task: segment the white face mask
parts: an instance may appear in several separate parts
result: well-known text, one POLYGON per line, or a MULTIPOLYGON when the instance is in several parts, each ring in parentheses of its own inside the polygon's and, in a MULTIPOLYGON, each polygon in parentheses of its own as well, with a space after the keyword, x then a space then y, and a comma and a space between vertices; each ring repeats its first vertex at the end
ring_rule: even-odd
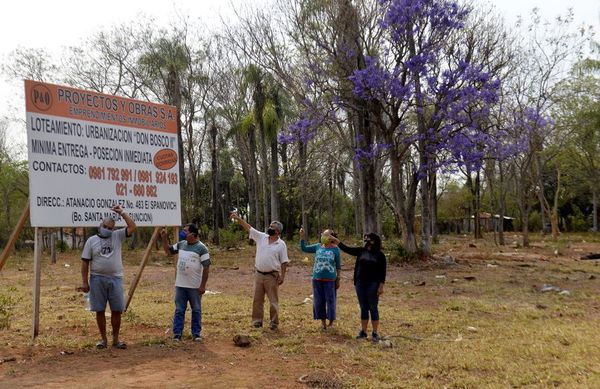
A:
POLYGON ((102 225, 99 229, 99 235, 104 238, 108 238, 112 236, 113 231, 114 230, 106 228, 103 226, 102 225))

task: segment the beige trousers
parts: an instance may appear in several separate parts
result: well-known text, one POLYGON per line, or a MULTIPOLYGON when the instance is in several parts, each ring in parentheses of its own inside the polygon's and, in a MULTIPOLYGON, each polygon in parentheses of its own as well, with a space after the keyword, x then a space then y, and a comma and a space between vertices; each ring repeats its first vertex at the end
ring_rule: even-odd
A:
POLYGON ((255 275, 255 282, 253 303, 252 316, 252 322, 254 325, 258 324, 262 325, 264 314, 264 296, 267 295, 270 305, 270 324, 276 326, 279 324, 278 285, 278 273, 276 272, 269 274, 263 274, 256 272, 255 275))

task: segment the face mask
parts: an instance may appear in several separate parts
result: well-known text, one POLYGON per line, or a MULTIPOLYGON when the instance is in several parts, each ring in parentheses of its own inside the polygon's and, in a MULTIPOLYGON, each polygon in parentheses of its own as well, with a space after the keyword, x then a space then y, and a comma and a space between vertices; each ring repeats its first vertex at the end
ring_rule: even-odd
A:
POLYGON ((270 236, 274 236, 276 234, 276 230, 270 227, 267 230, 267 234, 270 236))
POLYGON ((329 238, 326 236, 322 235, 321 238, 321 242, 323 245, 327 245, 329 242, 329 238))
POLYGON ((110 229, 106 228, 103 226, 102 225, 99 229, 99 235, 104 238, 108 238, 111 237, 113 231, 110 229))

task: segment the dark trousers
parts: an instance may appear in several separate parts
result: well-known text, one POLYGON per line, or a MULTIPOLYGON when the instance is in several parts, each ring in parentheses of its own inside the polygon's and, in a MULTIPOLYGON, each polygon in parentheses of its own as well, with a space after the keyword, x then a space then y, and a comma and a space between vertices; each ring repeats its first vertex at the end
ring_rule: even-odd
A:
POLYGON ((361 320, 368 320, 370 315, 371 321, 379 321, 378 302, 379 298, 378 294, 379 282, 370 282, 356 281, 355 288, 360 308, 360 312, 361 320))
POLYGON ((313 291, 313 296, 314 300, 313 305, 313 318, 316 320, 323 320, 327 319, 331 321, 336 320, 336 297, 335 280, 316 280, 312 279, 313 291))

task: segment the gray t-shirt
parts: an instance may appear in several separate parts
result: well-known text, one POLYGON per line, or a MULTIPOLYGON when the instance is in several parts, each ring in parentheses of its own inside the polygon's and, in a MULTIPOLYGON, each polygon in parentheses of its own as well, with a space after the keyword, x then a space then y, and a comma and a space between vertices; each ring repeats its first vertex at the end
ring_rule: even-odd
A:
POLYGON ((109 238, 103 238, 98 235, 94 235, 87 240, 84 246, 82 254, 82 260, 90 261, 90 274, 119 277, 123 277, 122 250, 122 242, 127 238, 127 228, 116 229, 109 238))

